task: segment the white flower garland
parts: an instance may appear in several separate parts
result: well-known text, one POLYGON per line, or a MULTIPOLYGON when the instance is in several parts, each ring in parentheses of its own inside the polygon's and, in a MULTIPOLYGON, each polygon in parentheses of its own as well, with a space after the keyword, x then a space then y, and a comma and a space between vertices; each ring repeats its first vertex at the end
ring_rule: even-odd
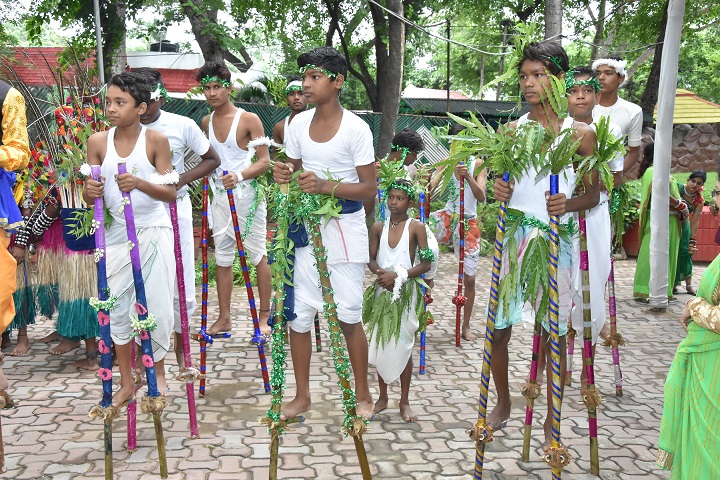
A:
POLYGON ((269 137, 265 136, 261 137, 255 139, 248 142, 247 147, 248 152, 246 158, 251 159, 255 156, 256 151, 259 146, 267 146, 269 147, 273 145, 273 141, 269 137))
POLYGON ((151 176, 149 180, 151 183, 159 185, 174 185, 179 183, 179 173, 175 170, 164 174, 154 173, 151 176))
POLYGON ((596 71, 599 66, 606 65, 614 68, 618 75, 625 77, 622 82, 619 86, 621 87, 627 82, 628 78, 627 74, 626 69, 627 62, 623 60, 617 60, 609 58, 601 58, 593 61, 592 65, 592 69, 596 71))
POLYGON ((91 177, 92 171, 91 167, 88 163, 83 163, 80 167, 79 171, 83 176, 87 177, 91 177))
POLYGON ((392 294, 391 301, 396 302, 400 297, 400 291, 403 285, 408 279, 408 270, 401 266, 397 265, 393 268, 397 276, 394 283, 392 294))

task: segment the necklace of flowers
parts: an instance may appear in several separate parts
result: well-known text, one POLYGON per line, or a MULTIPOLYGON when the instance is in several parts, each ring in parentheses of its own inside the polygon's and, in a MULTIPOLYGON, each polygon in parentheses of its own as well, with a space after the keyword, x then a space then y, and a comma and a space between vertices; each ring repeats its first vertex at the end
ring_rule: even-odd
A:
POLYGON ((392 268, 397 275, 394 282, 391 300, 394 302, 400 299, 400 292, 403 285, 408 279, 408 271, 403 266, 397 265, 392 268))

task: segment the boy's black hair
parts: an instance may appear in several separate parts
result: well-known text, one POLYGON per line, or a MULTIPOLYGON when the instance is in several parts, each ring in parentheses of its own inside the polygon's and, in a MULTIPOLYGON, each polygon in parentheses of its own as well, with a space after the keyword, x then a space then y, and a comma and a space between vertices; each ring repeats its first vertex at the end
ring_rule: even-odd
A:
POLYGON ((574 67, 569 71, 572 71, 575 77, 589 77, 589 79, 596 78, 597 76, 595 71, 589 66, 583 65, 574 67))
POLYGON ((228 68, 223 64, 216 62, 211 61, 206 63, 196 72, 196 81, 201 82, 203 78, 208 77, 216 77, 229 82, 231 81, 231 74, 228 68))
POLYGON ((456 123, 449 127, 448 134, 451 135, 458 135, 461 131, 465 130, 466 127, 460 124, 456 123))
POLYGON ((558 76, 562 72, 567 72, 569 69, 569 60, 566 52, 559 42, 551 41, 543 41, 539 42, 533 42, 525 46, 523 50, 523 56, 518 65, 519 69, 526 60, 543 62, 552 75, 558 76))
POLYGON ((137 67, 131 71, 146 78, 146 80, 149 85, 151 90, 154 90, 158 84, 164 86, 164 84, 160 73, 157 69, 149 67, 137 67))
POLYGON ((392 144, 391 151, 398 151, 401 147, 408 148, 411 152, 418 153, 424 150, 424 142, 422 137, 419 133, 407 127, 396 133, 392 140, 392 144))
POLYGON ((145 77, 133 72, 123 72, 125 73, 116 74, 111 78, 108 86, 115 86, 119 88, 124 92, 128 93, 135 101, 135 107, 138 107, 142 103, 150 104, 150 88, 145 77))
POLYGON ((297 62, 300 68, 310 65, 316 66, 340 75, 347 79, 347 62, 344 56, 332 47, 319 47, 299 56, 297 62))

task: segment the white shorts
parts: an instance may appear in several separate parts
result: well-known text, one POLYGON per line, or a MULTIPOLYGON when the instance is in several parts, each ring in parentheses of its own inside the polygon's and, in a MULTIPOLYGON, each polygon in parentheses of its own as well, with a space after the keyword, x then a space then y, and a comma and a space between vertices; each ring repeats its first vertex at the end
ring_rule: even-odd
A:
MULTIPOLYGON (((311 245, 296 249, 294 281, 295 287, 295 312, 298 317, 288 324, 293 331, 300 333, 307 333, 313 328, 315 314, 323 311, 323 302, 319 277, 313 253, 313 247, 311 245)), ((328 266, 331 284, 334 292, 334 300, 337 306, 337 313, 340 321, 347 324, 361 323, 362 319, 363 290, 365 273, 365 263, 336 263, 328 266)))
MULTIPOLYGON (((192 208, 189 196, 185 195, 177 200, 178 223, 180 239, 186 302, 188 321, 192 318, 196 306, 195 271, 194 244, 192 220, 192 208)), ((178 333, 182 332, 181 325, 179 296, 177 283, 176 281, 174 292, 174 301, 173 305, 174 313, 174 331, 178 333)), ((166 203, 166 207, 169 215, 169 207, 166 203)))
MULTIPOLYGON (((261 200, 255 213, 249 230, 246 235, 246 222, 255 199, 255 190, 248 182, 241 182, 240 186, 233 191, 238 223, 246 256, 254 265, 258 264, 267 253, 266 236, 267 232, 266 215, 266 201, 261 200)), ((237 249, 234 227, 230 210, 227 193, 222 190, 215 190, 211 210, 213 237, 215 245, 215 256, 217 266, 224 267, 232 266, 237 249)))

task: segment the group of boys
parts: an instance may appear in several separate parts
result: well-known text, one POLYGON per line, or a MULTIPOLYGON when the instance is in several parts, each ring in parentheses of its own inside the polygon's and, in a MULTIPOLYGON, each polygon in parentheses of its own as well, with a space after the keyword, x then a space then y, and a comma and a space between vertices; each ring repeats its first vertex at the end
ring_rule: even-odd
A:
MULTIPOLYGON (((183 365, 178 301, 186 301, 189 316, 195 308, 191 207, 187 193, 188 183, 211 174, 213 193, 211 215, 216 257, 219 318, 207 331, 212 335, 231 330, 232 265, 237 247, 227 191, 232 190, 246 253, 257 269, 261 333, 268 336, 271 289, 266 242, 266 204, 252 181, 271 168, 275 183, 289 184, 294 171, 303 171, 295 178, 304 193, 333 195, 341 201, 342 215, 320 225, 340 324, 345 337, 354 376, 358 415, 367 419, 387 406, 387 384, 400 377, 403 388, 400 411, 405 421, 416 421, 407 397, 412 361, 406 348, 394 373, 380 376, 381 396, 377 404, 373 401, 367 379, 369 356, 368 340, 363 327, 363 287, 366 264, 377 277, 378 286, 392 292, 413 278, 429 272, 433 255, 427 231, 407 216, 407 209, 416 198, 413 182, 393 181, 385 195, 390 215, 368 232, 363 204, 375 198, 377 183, 372 134, 367 124, 340 104, 340 94, 348 72, 345 58, 331 47, 320 47, 297 58, 303 80, 292 80, 285 92, 292 114, 273 128, 273 141, 265 137, 260 117, 233 105, 231 73, 224 65, 208 62, 196 74, 212 112, 202 120, 202 129, 189 119, 160 110, 167 95, 158 72, 149 68, 113 76, 107 92, 106 112, 113 129, 94 134, 88 142, 88 164, 102 166, 102 180, 86 180, 83 195, 88 204, 101 197, 115 219, 107 233, 108 287, 119 298, 110 318, 122 384, 112 400, 116 407, 133 400, 129 347, 133 334, 128 313, 135 301, 127 250, 122 192, 132 192, 143 270, 148 287, 148 310, 154 313, 159 327, 152 333, 159 390, 165 391, 163 360, 170 347, 171 331, 175 331, 175 349, 179 365, 183 365), (187 298, 178 299, 171 243, 172 231, 167 211, 167 202, 177 202, 187 298), (185 171, 183 154, 188 147, 203 158, 196 167, 185 171), (270 145, 284 146, 287 160, 270 163, 270 145), (126 162, 129 173, 117 175, 117 163, 126 162)), ((570 129, 580 142, 579 155, 592 155, 597 140, 591 124, 603 113, 618 123, 617 135, 628 135, 629 154, 611 165, 618 182, 637 157, 639 138, 638 108, 617 97, 617 89, 626 77, 624 62, 612 59, 597 60, 591 68, 569 68, 567 55, 560 45, 550 42, 528 44, 518 65, 521 91, 531 110, 512 125, 534 121, 557 133, 570 129), (568 79, 569 118, 564 119, 544 105, 549 74, 568 79)), ((570 165, 561 177, 559 194, 548 195, 546 182, 539 182, 539 172, 529 168, 521 178, 494 181, 495 198, 547 225, 552 215, 567 223, 573 212, 588 211, 589 230, 601 240, 590 265, 598 271, 593 297, 603 298, 610 243, 606 192, 602 192, 596 173, 582 179, 582 194, 575 195, 575 171, 570 165), (599 222, 590 222, 596 210, 599 222)), ((293 321, 289 321, 289 339, 297 388, 295 398, 282 408, 282 419, 289 420, 308 410, 311 404, 310 380, 311 330, 315 316, 324 309, 312 244, 295 244, 293 321)), ((468 299, 462 334, 468 340, 474 339, 470 327, 480 234, 475 219, 477 203, 485 200, 486 172, 473 163, 457 167, 452 178, 456 189, 464 181, 468 224, 465 287, 468 299)), ((500 430, 510 416, 507 348, 513 325, 522 320, 521 292, 517 292, 508 311, 500 310, 496 324, 492 368, 499 402, 488 418, 488 429, 500 430)), ((565 336, 573 307, 573 244, 562 240, 559 259, 560 333, 565 336)), ((450 198, 444 209, 434 215, 444 229, 439 238, 444 242, 457 235, 450 219, 458 213, 459 198, 450 198)), ((410 167, 423 145, 406 132, 408 145, 393 145, 393 155, 410 167)), ((370 338, 370 358, 380 366, 384 346, 370 338)), ((520 245, 535 233, 530 225, 517 228, 516 237, 520 245)), ((593 302, 593 317, 600 331, 606 312, 593 302)), ((404 335, 415 337, 411 323, 404 335)), ((549 420, 545 430, 549 440, 549 420)))

